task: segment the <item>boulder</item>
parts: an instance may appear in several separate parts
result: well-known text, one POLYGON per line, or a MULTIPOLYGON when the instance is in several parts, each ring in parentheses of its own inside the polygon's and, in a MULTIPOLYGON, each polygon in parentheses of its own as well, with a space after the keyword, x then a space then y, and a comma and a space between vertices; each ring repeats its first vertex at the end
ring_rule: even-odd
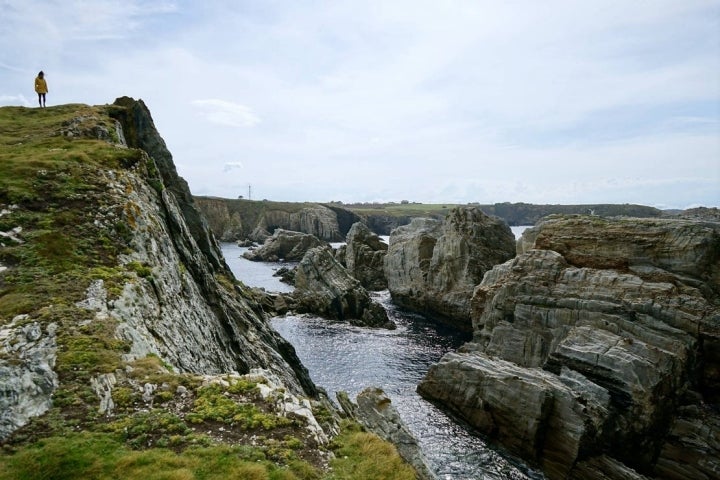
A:
POLYGON ((327 244, 312 235, 294 231, 277 229, 272 236, 266 239, 264 244, 259 248, 245 252, 243 255, 247 260, 273 262, 281 260, 290 261, 298 261, 302 259, 306 252, 312 248, 327 244))
POLYGON ((349 274, 358 280, 364 288, 375 291, 387 289, 387 282, 384 272, 384 259, 389 246, 383 242, 378 235, 372 232, 364 223, 356 222, 350 229, 347 236, 347 243, 344 249, 344 262, 349 274))
POLYGON ((383 265, 390 292, 394 301, 405 308, 431 314, 465 331, 471 331, 470 312, 470 301, 474 288, 482 281, 483 275, 495 265, 506 261, 515 255, 515 240, 511 230, 503 221, 486 215, 476 207, 452 209, 443 221, 428 219, 414 219, 409 225, 396 228, 390 236, 390 245, 383 265))
POLYGON ((720 470, 715 459, 720 437, 718 410, 702 406, 719 401, 717 348, 720 337, 720 299, 714 292, 714 265, 709 265, 720 224, 683 220, 641 220, 654 235, 646 235, 628 219, 599 219, 590 216, 548 220, 524 237, 519 256, 490 270, 475 290, 471 303, 473 340, 432 367, 417 389, 422 395, 451 409, 479 430, 521 456, 541 465, 548 478, 629 479, 658 476, 665 478, 714 478, 720 470), (627 227, 626 239, 637 244, 622 245, 620 230, 627 227), (686 236, 686 244, 691 251, 685 251, 678 232, 686 236), (677 259, 669 253, 677 249, 677 259))
POLYGON ((388 317, 386 312, 381 305, 373 302, 365 289, 361 286, 359 281, 350 276, 347 271, 334 257, 331 247, 315 247, 308 251, 296 268, 295 279, 295 290, 291 296, 293 300, 295 310, 301 313, 312 313, 328 318, 348 321, 354 325, 395 329, 395 325, 388 317))
POLYGON ((565 478, 581 449, 592 448, 596 428, 601 425, 609 407, 609 396, 603 388, 593 386, 581 376, 568 372, 565 379, 538 368, 527 369, 510 362, 472 353, 449 353, 437 364, 432 366, 418 388, 420 394, 441 403, 511 451, 541 465, 548 478, 565 478))

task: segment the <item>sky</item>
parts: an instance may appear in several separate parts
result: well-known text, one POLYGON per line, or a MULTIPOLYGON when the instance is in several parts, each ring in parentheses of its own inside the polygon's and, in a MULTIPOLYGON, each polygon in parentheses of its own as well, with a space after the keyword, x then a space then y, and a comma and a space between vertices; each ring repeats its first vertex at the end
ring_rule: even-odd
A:
POLYGON ((661 208, 720 207, 720 0, 260 0, 254 1, 0 0, 0 105, 36 106, 33 78, 42 69, 49 85, 48 106, 68 103, 105 104, 125 95, 144 100, 193 194, 287 201, 478 203, 514 202, 576 204, 597 203, 637 203, 661 208))

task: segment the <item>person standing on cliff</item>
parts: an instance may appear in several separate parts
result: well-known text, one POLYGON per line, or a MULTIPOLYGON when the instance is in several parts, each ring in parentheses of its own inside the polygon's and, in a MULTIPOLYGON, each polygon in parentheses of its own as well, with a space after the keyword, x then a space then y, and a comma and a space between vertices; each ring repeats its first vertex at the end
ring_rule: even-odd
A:
POLYGON ((48 91, 47 83, 44 77, 44 72, 40 71, 38 75, 35 79, 35 90, 38 95, 38 100, 40 107, 45 108, 45 103, 46 95, 48 91))

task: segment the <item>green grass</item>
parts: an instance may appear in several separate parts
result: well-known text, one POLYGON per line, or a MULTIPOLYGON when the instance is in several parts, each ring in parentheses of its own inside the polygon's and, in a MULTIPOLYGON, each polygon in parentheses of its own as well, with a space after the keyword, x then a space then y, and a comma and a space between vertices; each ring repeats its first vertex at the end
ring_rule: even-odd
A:
MULTIPOLYGON (((342 433, 334 441, 335 458, 331 462, 332 469, 324 474, 306 462, 293 458, 281 465, 269 459, 268 450, 242 445, 211 445, 190 447, 177 451, 170 448, 157 448, 134 451, 116 433, 69 433, 61 437, 49 437, 10 453, 0 453, 0 480, 57 480, 82 478, 88 480, 139 478, 146 480, 165 479, 185 479, 208 480, 233 478, 279 480, 411 480, 415 478, 414 471, 400 459, 394 447, 373 434, 361 431, 357 425, 346 423, 342 433)), ((113 428, 136 440, 136 444, 159 431, 169 434, 185 432, 187 428, 183 423, 167 414, 150 419, 149 414, 139 414, 134 418, 112 424, 113 428)), ((287 437, 282 447, 288 450, 301 447, 296 439, 287 437)))
POLYGON ((362 431, 356 424, 347 423, 344 427, 343 431, 334 441, 335 446, 334 450, 336 457, 331 462, 332 472, 327 476, 328 480, 381 479, 386 480, 415 480, 414 470, 402 460, 394 446, 382 440, 374 434, 362 431))
POLYGON ((267 460, 260 454, 246 448, 217 445, 208 447, 190 448, 178 453, 169 449, 159 448, 141 451, 132 450, 109 434, 98 434, 81 433, 44 439, 12 455, 0 455, 0 480, 62 480, 66 479, 103 480, 136 478, 146 480, 192 479, 205 480, 245 479, 250 480, 308 480, 317 478, 317 472, 302 462, 287 466, 279 466, 267 460))

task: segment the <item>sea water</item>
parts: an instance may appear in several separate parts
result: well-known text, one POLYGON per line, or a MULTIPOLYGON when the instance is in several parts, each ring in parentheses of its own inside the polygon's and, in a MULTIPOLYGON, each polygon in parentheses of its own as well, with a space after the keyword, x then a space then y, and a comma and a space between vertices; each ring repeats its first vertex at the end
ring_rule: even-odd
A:
MULTIPOLYGON (((290 315, 271 319, 272 326, 294 346, 300 359, 308 369, 314 382, 327 391, 332 399, 337 391, 346 391, 352 397, 368 386, 378 386, 388 394, 401 417, 418 440, 431 468, 443 480, 498 479, 542 479, 543 475, 527 468, 520 462, 490 446, 483 438, 461 422, 452 418, 416 393, 416 387, 431 365, 439 361, 444 354, 457 348, 469 339, 467 336, 442 326, 423 316, 405 311, 394 305, 388 291, 373 293, 373 299, 385 307, 389 316, 397 325, 396 330, 362 328, 311 316, 290 315)), ((241 257, 247 249, 233 244, 223 244, 222 249, 227 262, 237 278, 251 286, 262 287, 269 291, 287 292, 293 289, 272 275, 280 267, 294 265, 262 262, 251 262, 241 257)))

